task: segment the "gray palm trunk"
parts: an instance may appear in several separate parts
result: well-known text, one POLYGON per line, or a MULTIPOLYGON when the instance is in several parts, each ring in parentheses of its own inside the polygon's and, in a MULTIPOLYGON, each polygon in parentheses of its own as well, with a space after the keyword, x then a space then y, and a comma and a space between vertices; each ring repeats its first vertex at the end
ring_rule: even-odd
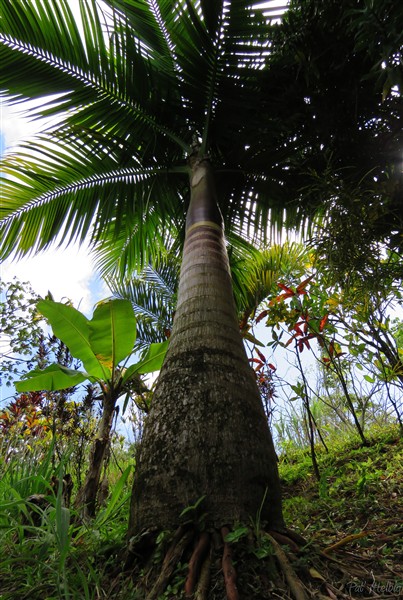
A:
POLYGON ((180 512, 204 496, 203 507, 209 526, 219 527, 256 517, 258 511, 271 529, 283 529, 280 487, 275 450, 252 369, 249 364, 239 330, 221 216, 217 204, 212 168, 208 161, 195 157, 190 162, 191 200, 187 218, 187 226, 176 311, 169 350, 158 380, 137 458, 130 516, 129 533, 153 529, 169 529, 178 525, 180 512))

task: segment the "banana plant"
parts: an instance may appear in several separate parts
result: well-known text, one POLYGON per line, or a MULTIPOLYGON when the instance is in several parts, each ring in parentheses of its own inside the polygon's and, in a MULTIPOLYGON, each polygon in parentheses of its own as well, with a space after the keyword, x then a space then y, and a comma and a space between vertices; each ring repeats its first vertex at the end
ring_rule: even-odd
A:
POLYGON ((128 300, 114 299, 98 304, 91 319, 70 305, 46 299, 38 302, 37 309, 48 321, 54 333, 69 349, 73 357, 80 360, 83 366, 83 370, 70 369, 58 364, 53 364, 42 370, 36 369, 26 374, 16 385, 16 391, 21 392, 44 390, 55 391, 78 385, 87 380, 99 386, 101 392, 102 414, 97 433, 91 449, 88 472, 84 482, 77 495, 75 504, 84 517, 93 517, 96 511, 97 497, 102 469, 107 460, 113 420, 118 399, 123 396, 145 388, 139 376, 161 369, 169 341, 151 344, 143 359, 129 366, 136 338, 136 318, 131 304, 128 300))

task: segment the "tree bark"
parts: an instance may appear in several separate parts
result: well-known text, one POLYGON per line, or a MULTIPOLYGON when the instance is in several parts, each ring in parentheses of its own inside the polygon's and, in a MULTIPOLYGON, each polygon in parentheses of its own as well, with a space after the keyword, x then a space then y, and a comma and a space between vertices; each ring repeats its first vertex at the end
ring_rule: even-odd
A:
POLYGON ((129 535, 147 529, 170 529, 177 526, 181 511, 205 495, 202 511, 207 513, 207 525, 218 528, 254 517, 261 511, 261 518, 267 522, 270 529, 283 529, 282 507, 276 455, 253 371, 249 364, 239 330, 221 217, 216 200, 213 174, 209 161, 195 158, 191 163, 191 194, 176 313, 168 353, 156 385, 151 409, 146 421, 143 438, 138 452, 129 523, 129 535))

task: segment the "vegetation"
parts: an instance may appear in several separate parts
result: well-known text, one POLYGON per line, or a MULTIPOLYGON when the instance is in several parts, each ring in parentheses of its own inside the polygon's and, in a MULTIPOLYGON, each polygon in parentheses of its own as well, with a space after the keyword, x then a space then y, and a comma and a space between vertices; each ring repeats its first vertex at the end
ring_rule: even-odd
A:
POLYGON ((71 467, 74 471, 77 485, 81 485, 81 481, 89 443, 93 436, 97 423, 97 395, 93 386, 87 385, 78 397, 73 387, 50 393, 43 390, 16 394, 15 382, 33 369, 44 369, 53 362, 58 363, 61 367, 73 370, 79 366, 64 343, 48 332, 45 322, 36 308, 39 297, 33 291, 27 282, 22 283, 14 279, 11 283, 1 282, 1 300, 0 304, 1 324, 1 347, 0 376, 2 384, 3 400, 0 416, 2 458, 7 461, 8 457, 29 445, 32 449, 46 442, 51 444, 53 451, 51 461, 54 466, 68 450, 71 458, 71 467))
POLYGON ((152 372, 160 369, 167 350, 167 343, 152 344, 143 360, 129 366, 128 362, 132 354, 136 336, 136 320, 131 303, 124 300, 114 300, 98 304, 91 321, 72 306, 48 300, 39 300, 36 307, 48 320, 53 330, 71 352, 82 364, 85 370, 71 369, 56 363, 42 369, 36 369, 24 375, 24 379, 16 383, 17 392, 37 391, 44 390, 55 391, 75 386, 87 380, 97 385, 101 399, 102 411, 99 428, 90 453, 89 467, 85 482, 77 495, 76 506, 81 507, 84 517, 94 517, 102 471, 107 460, 112 426, 118 400, 124 395, 128 398, 133 394, 148 390, 140 378, 141 374, 152 372))
MULTIPOLYGON (((168 351, 155 387, 136 454, 125 556, 112 552, 118 593, 127 593, 122 574, 134 576, 132 595, 150 600, 178 595, 201 598, 224 596, 229 600, 264 589, 261 558, 269 584, 284 597, 281 579, 297 600, 309 594, 297 572, 311 541, 286 527, 277 459, 267 417, 267 405, 274 397, 275 365, 268 362, 251 330, 251 319, 287 326, 288 341, 273 328, 273 347, 293 345, 301 377, 290 386, 301 402, 314 475, 325 488, 315 437, 329 453, 329 441, 318 426, 320 413, 299 355, 317 342, 328 405, 346 425, 352 423, 363 447, 369 445, 367 417, 374 395, 357 394, 351 369, 357 357, 376 366, 401 427, 400 404, 391 391, 401 385, 400 325, 389 326, 386 306, 401 299, 394 288, 401 275, 401 218, 402 176, 397 155, 401 138, 401 76, 402 8, 389 0, 349 2, 307 0, 293 1, 280 26, 274 26, 246 0, 229 2, 129 0, 80 1, 80 17, 73 14, 69 0, 18 0, 4 5, 0 31, 2 70, 0 83, 9 103, 31 100, 30 116, 51 118, 37 137, 3 159, 0 257, 19 257, 53 244, 88 238, 104 275, 124 286, 138 269, 155 270, 165 256, 183 254, 168 351), (248 262, 236 259, 231 273, 229 257, 257 255, 250 242, 262 247, 273 232, 292 227, 309 235, 325 277, 316 285, 315 274, 277 282, 283 293, 272 293, 262 314, 255 315, 272 281, 246 276, 248 262), (240 331, 254 345, 252 358, 247 356, 240 331), (365 296, 364 309, 358 309, 352 292, 365 296), (244 316, 240 326, 233 284, 244 316)), ((42 300, 36 305, 48 317, 68 352, 83 362, 86 372, 58 363, 25 375, 19 390, 56 389, 88 379, 102 390, 101 434, 90 457, 84 502, 93 532, 102 513, 105 523, 114 509, 96 512, 100 475, 117 399, 136 369, 118 364, 133 348, 132 308, 128 300, 113 300, 98 306, 91 321, 70 307, 42 300)), ((50 525, 41 530, 58 561, 51 574, 59 594, 69 595, 69 558, 77 540, 84 540, 87 523, 70 509, 65 488, 72 482, 64 454, 50 462, 40 445, 35 461, 47 465, 40 479, 25 478, 41 489, 23 498, 6 485, 5 520, 15 524, 14 541, 30 548, 39 516, 50 525)), ((23 441, 9 452, 4 462, 5 473, 12 481, 17 454, 22 463, 31 446, 23 441)), ((91 594, 87 575, 95 569, 75 569, 85 595, 91 594)), ((125 468, 115 489, 124 488, 131 468, 125 468)), ((307 574, 323 583, 316 566, 307 574)), ((120 503, 118 492, 112 494, 114 508, 120 503)), ((371 384, 374 374, 364 373, 364 380, 371 384)))
MULTIPOLYGON (((307 592, 329 598, 338 597, 343 594, 351 598, 398 598, 403 588, 401 520, 402 439, 395 427, 371 429, 368 433, 369 445, 363 448, 355 441, 346 436, 330 444, 327 452, 317 447, 319 468, 322 474, 319 482, 315 479, 307 450, 290 451, 280 456, 279 468, 283 486, 285 516, 310 543, 296 554, 292 552, 293 564, 307 592)), ((122 575, 125 557, 124 536, 127 524, 133 463, 130 453, 124 452, 110 467, 111 493, 91 525, 81 525, 74 509, 63 511, 56 497, 50 496, 49 508, 42 512, 40 525, 26 524, 23 531, 22 517, 30 507, 29 496, 34 492, 43 492, 52 472, 46 453, 40 457, 27 454, 23 460, 15 458, 1 472, 0 495, 1 543, 0 566, 1 600, 11 600, 16 597, 38 600, 42 598, 98 599, 111 596, 120 600, 145 597, 135 590, 143 574, 122 575)), ((237 524, 230 538, 239 576, 238 584, 241 597, 264 599, 276 594, 282 598, 290 598, 284 580, 278 578, 271 581, 270 558, 273 551, 256 514, 252 521, 237 524)), ((185 553, 180 563, 176 567, 166 591, 160 598, 182 598, 189 554, 185 553)), ((159 538, 153 557, 154 568, 161 563, 164 548, 171 542, 173 532, 165 531, 159 538)), ((224 593, 218 565, 212 573, 214 583, 211 598, 222 598, 224 593)))
MULTIPOLYGON (((76 465, 77 455, 69 451, 75 444, 74 430, 61 427, 49 429, 50 412, 42 409, 43 392, 24 392, 1 415, 2 462, 1 507, 3 540, 6 553, 0 563, 3 597, 12 599, 13 595, 98 598, 112 594, 117 598, 144 597, 144 579, 157 574, 174 535, 173 530, 164 530, 157 539, 147 568, 129 558, 125 541, 133 466, 132 452, 116 434, 111 439, 110 451, 100 484, 96 489, 98 499, 92 521, 83 521, 77 471, 91 471, 91 443, 96 442, 95 418, 91 429, 80 419, 78 424, 83 431, 87 426, 87 442, 83 448, 85 465, 76 465), (73 507, 66 507, 50 487, 52 477, 60 478, 67 472, 73 473, 73 507), (45 506, 37 506, 38 494, 47 498, 45 506), (39 570, 31 568, 39 556, 42 562, 39 570), (14 416, 14 429, 10 428, 10 416, 14 416), (28 418, 32 409, 36 422, 28 418), (50 451, 45 450, 51 439, 50 451)), ((300 411, 294 409, 298 392, 304 398, 304 389, 290 381, 292 418, 287 418, 287 404, 278 406, 271 417, 277 436, 285 516, 309 542, 292 551, 294 571, 307 595, 320 591, 329 597, 341 590, 352 597, 370 597, 382 591, 386 597, 394 598, 401 588, 398 522, 393 515, 399 510, 399 483, 401 475, 401 438, 384 406, 361 414, 367 444, 364 449, 349 417, 349 406, 317 389, 317 401, 312 401, 314 382, 300 361, 302 379, 309 383, 311 400, 302 404, 314 419, 313 435, 300 411), (313 440, 313 454, 308 449, 313 440)), ((317 337, 302 330, 301 316, 310 311, 309 331, 350 344, 349 331, 337 329, 339 309, 346 318, 345 304, 330 302, 331 312, 322 328, 314 325, 324 319, 320 309, 321 274, 307 282, 296 262, 299 286, 292 283, 276 285, 262 270, 261 279, 274 293, 249 321, 252 333, 255 320, 291 324, 282 332, 277 329, 276 346, 294 347, 297 356, 314 350, 317 337)), ((251 519, 234 523, 233 531, 226 534, 237 568, 239 593, 262 599, 274 592, 288 598, 287 587, 273 568, 273 555, 284 568, 284 557, 273 539, 266 534, 262 515, 259 510, 251 519), (271 573, 271 585, 267 588, 267 572, 271 573)), ((254 345, 255 367, 262 399, 277 397, 280 390, 276 367, 265 358, 268 348, 254 345)), ((191 561, 191 550, 183 549, 183 556, 170 574, 163 597, 182 597, 191 561)), ((55 324, 66 318, 63 311, 76 316, 75 308, 45 300, 36 305, 45 313, 49 307, 55 324)), ((202 499, 182 511, 183 524, 197 521, 203 529, 206 518, 202 499)), ((330 372, 319 344, 318 365, 329 386, 340 395, 342 388, 336 379, 329 384, 330 372)), ((212 566, 213 598, 224 594, 219 571, 212 566)), ((391 330, 383 329, 400 349, 399 327, 391 324, 391 330)), ((12 316, 16 307, 15 295, 8 293, 9 303, 2 310, 12 316)), ((39 375, 37 370, 21 379, 23 386, 39 375)), ((46 394, 50 402, 60 391, 46 394)), ((10 369, 8 357, 3 363, 7 373, 10 369)), ((290 278, 286 261, 283 275, 290 278)), ((18 283, 12 283, 11 292, 19 288, 18 283)), ((24 293, 18 301, 25 307, 24 293)), ((17 319, 15 324, 16 332, 22 321, 17 319)), ((362 357, 351 352, 352 360, 362 357)), ((39 376, 46 377, 46 368, 39 376)), ((10 326, 7 334, 14 336, 10 326)))

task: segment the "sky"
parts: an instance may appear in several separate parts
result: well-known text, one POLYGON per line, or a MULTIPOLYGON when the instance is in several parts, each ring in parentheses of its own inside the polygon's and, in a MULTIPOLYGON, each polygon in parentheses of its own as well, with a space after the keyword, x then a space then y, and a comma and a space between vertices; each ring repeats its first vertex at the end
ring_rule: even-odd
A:
MULTIPOLYGON (((21 281, 26 281, 31 284, 35 292, 43 296, 50 291, 57 302, 68 298, 78 308, 88 316, 92 314, 92 310, 95 303, 109 295, 107 288, 95 271, 93 260, 87 246, 70 245, 66 248, 52 248, 37 255, 16 261, 6 260, 0 266, 0 276, 3 281, 11 281, 15 276, 21 281)), ((33 135, 40 129, 40 123, 30 122, 23 116, 17 108, 5 106, 3 102, 0 108, 1 144, 3 150, 15 146, 22 139, 33 135)))

